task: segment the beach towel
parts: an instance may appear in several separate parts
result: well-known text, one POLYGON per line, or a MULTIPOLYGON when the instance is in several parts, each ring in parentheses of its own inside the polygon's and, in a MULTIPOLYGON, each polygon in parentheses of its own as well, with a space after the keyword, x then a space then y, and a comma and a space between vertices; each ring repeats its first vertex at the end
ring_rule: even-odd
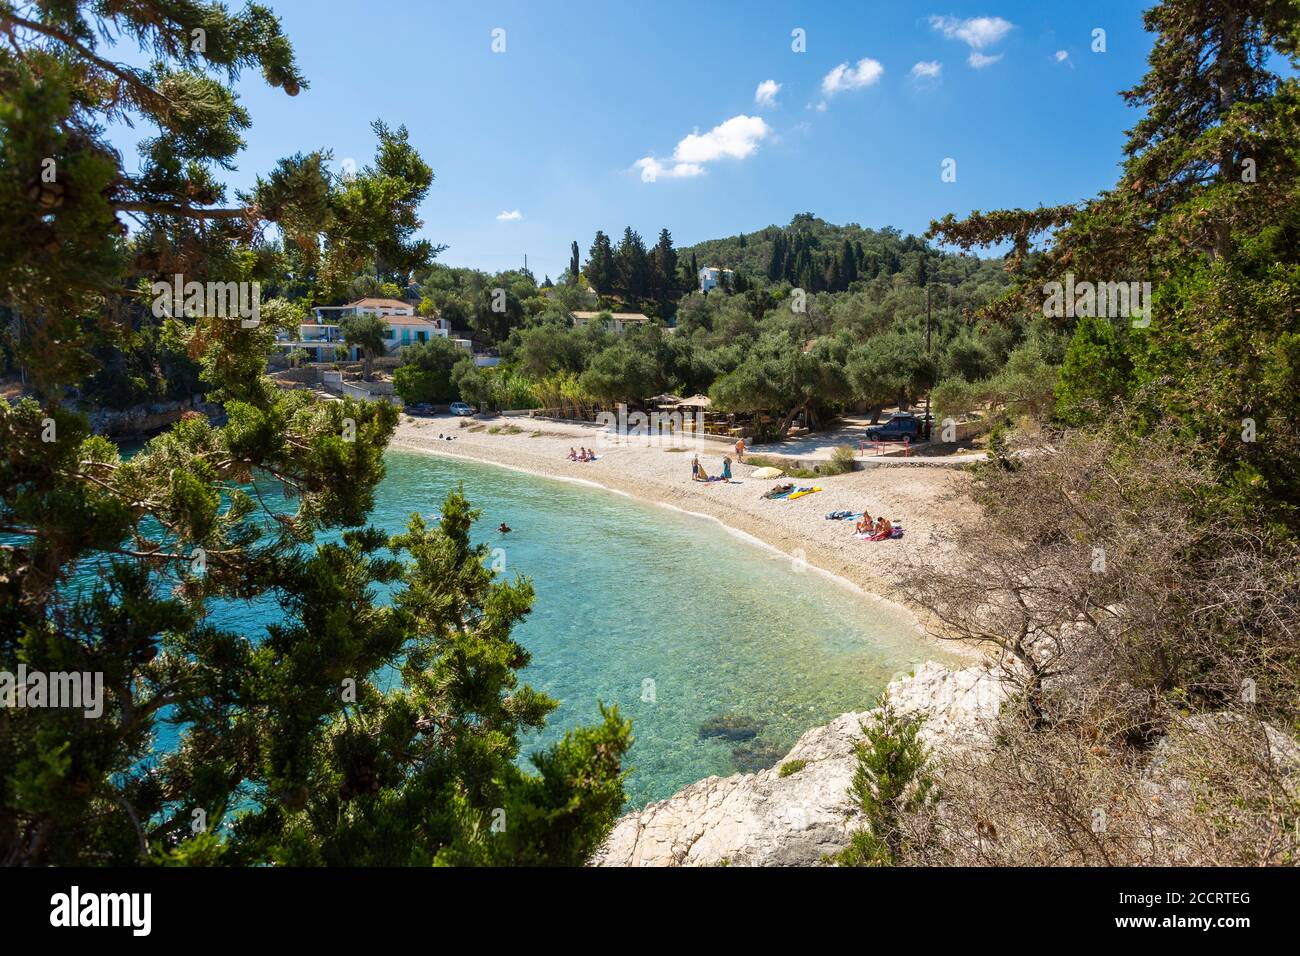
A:
POLYGON ((823 489, 819 487, 809 487, 807 488, 801 488, 790 495, 788 500, 793 500, 803 496, 819 492, 823 489))
POLYGON ((899 539, 903 537, 903 528, 895 526, 887 538, 880 537, 873 533, 855 533, 854 537, 860 540, 877 541, 899 539))
POLYGON ((847 511, 834 511, 829 513, 825 516, 827 520, 850 520, 862 518, 862 513, 855 513, 847 511))

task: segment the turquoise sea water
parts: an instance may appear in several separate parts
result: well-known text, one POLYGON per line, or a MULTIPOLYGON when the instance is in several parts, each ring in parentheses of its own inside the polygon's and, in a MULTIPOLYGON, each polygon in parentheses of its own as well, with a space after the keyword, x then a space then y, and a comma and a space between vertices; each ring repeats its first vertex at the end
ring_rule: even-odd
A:
POLYGON ((533 613, 516 633, 534 657, 524 676, 530 684, 561 701, 544 730, 525 743, 530 750, 560 737, 566 728, 598 718, 597 699, 616 704, 633 720, 629 806, 641 806, 706 776, 773 765, 806 730, 849 710, 867 708, 892 676, 936 654, 921 643, 909 616, 812 570, 797 570, 790 558, 741 539, 712 522, 599 489, 416 452, 390 451, 373 521, 388 530, 403 527, 411 510, 433 513, 458 480, 482 515, 476 536, 504 550, 506 574, 532 577, 537 594, 533 613), (701 724, 719 716, 735 716, 733 739, 700 735, 701 724), (494 531, 503 520, 514 530, 505 537, 494 531))

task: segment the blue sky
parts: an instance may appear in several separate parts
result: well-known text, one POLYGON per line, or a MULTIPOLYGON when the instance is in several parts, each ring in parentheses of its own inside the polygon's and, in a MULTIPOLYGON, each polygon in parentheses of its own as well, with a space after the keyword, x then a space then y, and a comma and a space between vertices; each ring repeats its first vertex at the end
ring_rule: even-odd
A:
POLYGON ((838 2, 417 2, 413 0, 266 0, 281 17, 312 87, 294 99, 268 88, 251 72, 238 85, 255 123, 232 185, 244 186, 282 156, 323 146, 363 164, 373 153, 372 119, 404 125, 438 177, 422 210, 427 238, 449 246, 441 261, 495 271, 528 262, 537 275, 559 276, 574 238, 585 254, 596 228, 617 235, 630 223, 650 242, 667 225, 679 246, 785 222, 809 210, 828 220, 918 232, 944 213, 1082 200, 1114 182, 1125 131, 1137 118, 1117 94, 1142 76, 1151 39, 1141 28, 1141 3, 992 0, 986 3, 838 2), (772 102, 756 103, 756 90, 766 80, 781 85, 772 102), (956 182, 941 181, 941 163, 956 159, 956 182), (1092 52, 1094 28, 1105 29, 1106 52, 1092 52), (794 29, 805 30, 805 53, 792 50, 794 29), (493 52, 493 29, 504 29, 505 52, 493 52))

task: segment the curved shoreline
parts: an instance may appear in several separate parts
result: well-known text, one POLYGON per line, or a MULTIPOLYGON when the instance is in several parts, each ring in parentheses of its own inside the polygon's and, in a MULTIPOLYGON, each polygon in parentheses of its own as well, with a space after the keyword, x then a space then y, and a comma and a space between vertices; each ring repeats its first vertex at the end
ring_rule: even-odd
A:
MULTIPOLYGON (((543 433, 506 435, 448 427, 454 420, 404 418, 389 447, 494 466, 540 478, 591 487, 690 516, 712 521, 728 534, 793 561, 876 603, 907 612, 913 623, 919 640, 950 655, 979 661, 984 655, 973 647, 933 636, 925 626, 925 611, 886 596, 887 581, 865 562, 845 560, 845 554, 875 556, 884 553, 868 551, 843 533, 849 530, 839 522, 825 521, 820 506, 838 498, 878 495, 886 469, 872 469, 826 479, 827 487, 816 511, 783 509, 783 503, 766 502, 770 510, 763 512, 752 494, 726 501, 700 496, 723 486, 700 486, 664 473, 684 469, 686 461, 681 455, 664 455, 662 448, 624 445, 606 446, 597 449, 607 466, 611 457, 622 460, 623 467, 619 472, 597 471, 602 480, 566 473, 567 468, 593 466, 566 461, 565 454, 571 444, 590 445, 595 430, 581 426, 542 422, 543 433), (438 424, 454 436, 452 442, 433 438, 438 424), (703 501, 714 505, 709 511, 694 507, 703 501), (689 508, 679 501, 692 496, 689 508)), ((926 520, 914 524, 909 517, 907 528, 920 528, 915 537, 920 542, 927 527, 942 532, 940 504, 957 479, 946 476, 925 479, 922 483, 929 494, 911 497, 909 514, 922 503, 932 506, 926 520)), ((736 479, 726 490, 735 492, 747 482, 735 465, 736 479)), ((939 550, 922 542, 912 552, 939 550)), ((512 419, 497 419, 494 424, 514 424, 512 419)), ((475 425, 493 424, 473 419, 475 425)), ((913 477, 921 470, 907 469, 913 477)))

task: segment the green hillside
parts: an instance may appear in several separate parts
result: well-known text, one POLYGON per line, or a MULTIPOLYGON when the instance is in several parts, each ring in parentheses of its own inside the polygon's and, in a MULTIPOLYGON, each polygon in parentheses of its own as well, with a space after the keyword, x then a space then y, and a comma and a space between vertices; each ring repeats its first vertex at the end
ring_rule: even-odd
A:
POLYGON ((888 227, 876 231, 853 223, 842 225, 831 224, 809 212, 796 215, 786 227, 772 225, 754 232, 703 242, 677 250, 680 261, 732 269, 737 275, 737 290, 786 282, 813 292, 845 292, 855 280, 902 273, 911 283, 919 286, 938 279, 952 285, 963 283, 989 264, 973 257, 935 253, 919 238, 888 227))

